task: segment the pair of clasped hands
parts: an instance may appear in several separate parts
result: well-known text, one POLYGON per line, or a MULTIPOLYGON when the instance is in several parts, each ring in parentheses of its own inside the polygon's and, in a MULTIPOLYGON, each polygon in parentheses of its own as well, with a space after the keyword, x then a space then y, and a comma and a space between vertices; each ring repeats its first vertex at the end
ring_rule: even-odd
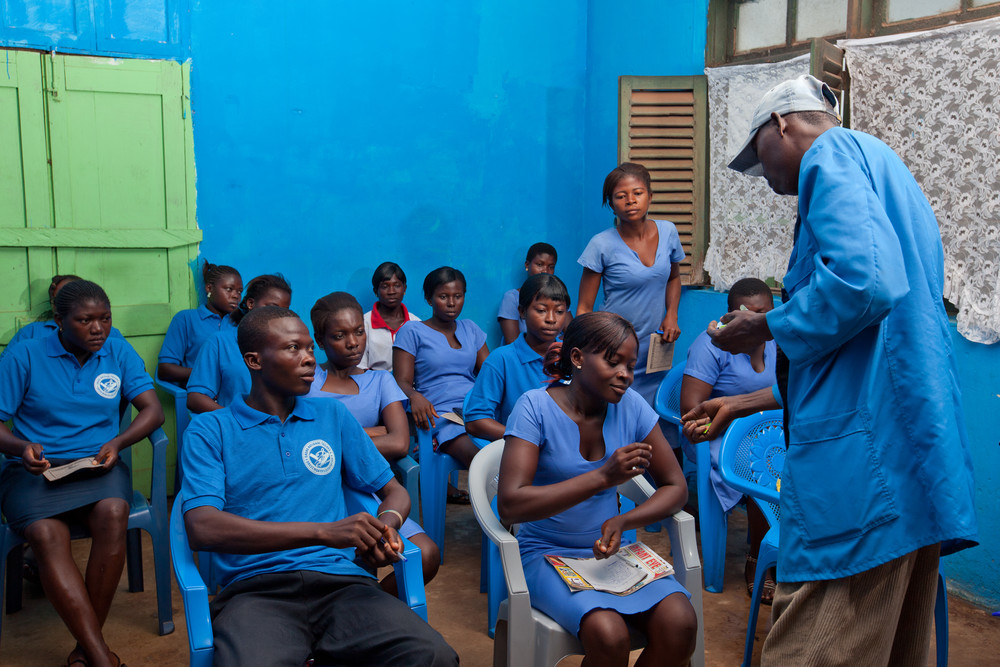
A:
POLYGON ((337 548, 355 548, 358 556, 373 567, 383 567, 403 560, 402 554, 403 544, 397 530, 367 512, 361 512, 330 524, 334 534, 329 541, 330 546, 337 548))
MULTIPOLYGON (((617 449, 600 469, 610 488, 614 488, 643 473, 649 468, 652 456, 652 446, 644 442, 637 442, 617 449)), ((601 536, 593 545, 593 553, 597 559, 606 559, 617 553, 621 545, 621 538, 624 531, 625 520, 623 514, 616 514, 602 523, 601 536)))
MULTIPOLYGON (((51 462, 44 457, 43 445, 36 443, 28 443, 23 449, 21 455, 21 461, 24 468, 29 472, 35 475, 40 475, 51 467, 51 462)), ((119 458, 120 448, 113 440, 103 445, 94 459, 94 465, 107 470, 114 466, 119 458)))

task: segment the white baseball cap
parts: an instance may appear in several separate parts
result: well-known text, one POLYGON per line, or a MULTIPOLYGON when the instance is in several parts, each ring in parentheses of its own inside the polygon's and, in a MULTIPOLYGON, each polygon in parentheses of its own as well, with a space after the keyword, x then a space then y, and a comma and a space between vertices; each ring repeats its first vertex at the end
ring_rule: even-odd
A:
POLYGON ((776 113, 782 116, 789 113, 807 111, 821 111, 831 114, 839 123, 841 119, 838 99, 829 86, 811 75, 801 75, 800 77, 782 82, 773 87, 764 95, 755 111, 748 137, 734 159, 729 163, 728 168, 753 176, 762 176, 763 172, 759 159, 751 143, 759 129, 769 121, 772 113, 776 113))

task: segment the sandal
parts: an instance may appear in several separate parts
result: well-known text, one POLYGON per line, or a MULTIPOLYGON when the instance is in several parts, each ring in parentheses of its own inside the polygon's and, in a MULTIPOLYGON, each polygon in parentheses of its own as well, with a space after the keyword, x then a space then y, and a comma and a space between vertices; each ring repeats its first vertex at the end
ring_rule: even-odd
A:
POLYGON ((471 500, 468 492, 463 490, 456 489, 454 492, 449 492, 446 499, 447 504, 466 505, 471 504, 471 500))
MULTIPOLYGON (((766 575, 762 585, 762 589, 760 599, 761 604, 769 606, 772 604, 776 587, 776 583, 774 577, 771 573, 773 569, 772 567, 766 575)), ((747 553, 744 573, 747 593, 752 599, 757 563, 757 559, 747 553)))

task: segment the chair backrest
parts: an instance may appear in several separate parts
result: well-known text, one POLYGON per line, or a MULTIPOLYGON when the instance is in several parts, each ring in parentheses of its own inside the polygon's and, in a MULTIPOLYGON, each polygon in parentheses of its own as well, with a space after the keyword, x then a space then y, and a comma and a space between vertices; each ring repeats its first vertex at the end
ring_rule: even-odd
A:
POLYGON ((680 426, 680 392, 686 361, 672 367, 661 382, 657 390, 654 401, 654 407, 661 418, 674 424, 680 426))
POLYGON ((779 486, 786 452, 783 417, 781 409, 756 413, 733 421, 723 439, 719 456, 719 466, 720 474, 726 483, 762 502, 758 503, 771 525, 775 525, 779 515, 779 486))

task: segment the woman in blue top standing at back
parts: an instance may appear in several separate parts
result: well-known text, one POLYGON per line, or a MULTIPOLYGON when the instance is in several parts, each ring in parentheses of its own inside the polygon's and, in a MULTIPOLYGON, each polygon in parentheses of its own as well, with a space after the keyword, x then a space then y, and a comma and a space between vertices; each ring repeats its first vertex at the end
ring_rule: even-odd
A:
POLYGON ((121 451, 147 436, 164 422, 163 412, 141 358, 126 341, 111 337, 111 308, 105 291, 90 281, 76 280, 63 287, 56 296, 54 307, 58 332, 20 344, 0 360, 0 421, 13 420, 13 431, 0 422, 0 451, 11 457, 0 475, 0 505, 12 529, 26 539, 37 560, 40 580, 52 604, 78 643, 67 659, 67 663, 105 667, 121 664, 106 644, 102 631, 126 561, 125 538, 132 492, 129 470, 118 458, 121 451), (70 544, 70 523, 87 525, 92 537, 90 554, 83 577, 75 563, 70 544), (47 469, 82 458, 93 458, 93 466, 55 483, 41 477, 47 469), (137 408, 138 414, 124 431, 119 432, 119 407, 122 396, 137 408))
POLYGON ((647 214, 651 201, 651 176, 646 168, 636 163, 624 163, 608 174, 603 185, 603 203, 612 209, 616 217, 616 226, 595 235, 587 245, 578 261, 583 268, 580 284, 577 315, 593 311, 599 287, 604 286, 604 302, 601 310, 617 313, 632 323, 638 336, 639 348, 633 387, 651 406, 663 372, 647 375, 645 371, 651 334, 660 330, 664 342, 673 342, 679 337, 678 308, 681 292, 679 264, 685 257, 676 228, 671 222, 650 219, 647 214))
POLYGON ((203 344, 212 336, 222 330, 235 326, 229 315, 238 308, 243 290, 242 278, 237 270, 230 266, 206 263, 202 267, 204 287, 206 296, 205 303, 197 308, 180 311, 172 318, 160 350, 157 370, 160 379, 186 387, 191 371, 203 344))
POLYGON ((439 451, 452 456, 467 468, 478 450, 462 426, 440 418, 446 412, 462 407, 464 400, 489 352, 486 342, 486 335, 479 326, 470 320, 458 319, 464 306, 466 280, 462 272, 451 267, 441 267, 427 274, 423 285, 425 297, 434 314, 426 321, 405 323, 396 335, 393 352, 393 373, 398 384, 410 401, 410 409, 418 428, 434 429, 439 451))
POLYGON ((236 398, 249 392, 251 384, 250 377, 237 343, 237 327, 245 314, 256 307, 273 306, 289 308, 291 299, 291 288, 282 276, 268 274, 256 277, 247 285, 246 294, 239 306, 229 314, 233 325, 220 331, 205 342, 192 370, 188 383, 187 408, 197 414, 217 410, 229 405, 236 398))

